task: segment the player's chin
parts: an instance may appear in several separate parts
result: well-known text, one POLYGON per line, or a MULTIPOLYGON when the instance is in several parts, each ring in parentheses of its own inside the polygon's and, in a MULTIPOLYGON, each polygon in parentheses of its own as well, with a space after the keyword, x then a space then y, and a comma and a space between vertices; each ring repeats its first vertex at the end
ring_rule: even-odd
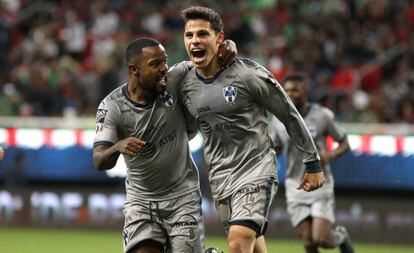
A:
POLYGON ((166 86, 164 85, 160 85, 160 84, 156 86, 156 89, 157 93, 162 93, 166 90, 166 86))
POLYGON ((191 60, 193 64, 196 68, 200 68, 204 66, 205 62, 205 59, 204 58, 200 58, 192 57, 191 60))

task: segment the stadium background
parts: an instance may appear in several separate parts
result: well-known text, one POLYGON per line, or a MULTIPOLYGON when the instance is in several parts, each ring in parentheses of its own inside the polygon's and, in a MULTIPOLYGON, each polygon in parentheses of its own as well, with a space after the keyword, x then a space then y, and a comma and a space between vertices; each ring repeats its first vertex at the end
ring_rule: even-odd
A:
MULTIPOLYGON (((0 0, 0 145, 6 149, 6 156, 0 168, 0 226, 9 227, 97 228, 120 230, 122 218, 124 168, 121 160, 116 169, 107 173, 97 172, 91 163, 91 149, 94 132, 94 114, 99 101, 111 90, 126 81, 126 74, 123 59, 123 50, 127 42, 135 37, 145 35, 155 37, 165 45, 169 56, 169 65, 185 59, 179 10, 194 3, 201 3, 216 9, 222 16, 227 37, 236 42, 241 56, 247 56, 267 67, 280 81, 290 71, 300 71, 310 76, 311 100, 321 103, 334 111, 337 119, 349 133, 352 151, 333 162, 337 193, 337 221, 347 227, 355 241, 414 245, 414 129, 414 67, 413 49, 414 1, 332 0, 185 1, 110 1, 94 0, 52 1, 0 0)), ((194 158, 200 169, 202 190, 205 198, 203 205, 208 235, 222 235, 209 192, 199 135, 191 144, 194 158)), ((288 221, 285 209, 283 184, 284 157, 279 158, 281 186, 272 210, 269 238, 296 238, 288 221)))

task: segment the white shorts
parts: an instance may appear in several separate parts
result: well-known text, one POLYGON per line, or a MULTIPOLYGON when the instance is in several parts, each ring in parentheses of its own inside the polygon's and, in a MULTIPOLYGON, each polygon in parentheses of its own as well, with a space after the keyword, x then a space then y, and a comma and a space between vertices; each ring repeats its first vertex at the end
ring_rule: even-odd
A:
POLYGON ((327 220, 333 224, 335 223, 335 218, 334 214, 335 202, 333 197, 329 197, 331 198, 326 198, 318 200, 310 204, 301 203, 297 202, 287 202, 287 210, 290 217, 290 220, 293 226, 295 227, 301 223, 304 220, 309 217, 315 217, 322 218, 327 220))
POLYGON ((123 234, 124 242, 124 252, 128 252, 133 247, 142 241, 150 239, 159 242, 163 245, 167 252, 177 253, 184 252, 191 252, 200 253, 204 252, 204 226, 201 213, 201 199, 199 190, 174 199, 163 201, 136 201, 126 204, 123 211, 125 219, 123 234))

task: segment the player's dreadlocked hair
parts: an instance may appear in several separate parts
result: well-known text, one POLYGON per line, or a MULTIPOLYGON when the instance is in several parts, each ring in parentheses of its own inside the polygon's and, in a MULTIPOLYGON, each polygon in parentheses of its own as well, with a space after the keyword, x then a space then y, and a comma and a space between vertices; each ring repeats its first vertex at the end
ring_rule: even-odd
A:
POLYGON ((224 29, 223 23, 219 14, 212 9, 206 7, 198 6, 194 6, 186 9, 182 11, 182 17, 184 21, 184 26, 189 20, 200 19, 208 21, 209 21, 212 28, 214 30, 218 33, 223 31, 224 29))
POLYGON ((146 47, 156 46, 160 44, 160 42, 154 39, 147 37, 141 37, 129 43, 125 51, 125 59, 127 64, 131 63, 142 53, 142 49, 146 47))

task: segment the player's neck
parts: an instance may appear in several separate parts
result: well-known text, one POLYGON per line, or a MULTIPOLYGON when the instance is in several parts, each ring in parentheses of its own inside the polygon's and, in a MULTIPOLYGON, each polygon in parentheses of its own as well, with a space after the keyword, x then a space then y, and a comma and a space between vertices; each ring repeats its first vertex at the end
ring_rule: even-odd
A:
POLYGON ((215 76, 220 70, 220 68, 217 62, 216 58, 215 58, 206 66, 201 68, 197 68, 197 73, 202 77, 208 79, 206 78, 211 78, 215 76))
POLYGON ((128 90, 127 88, 129 98, 137 103, 142 105, 146 105, 151 103, 155 100, 157 95, 155 92, 146 90, 141 87, 143 86, 138 85, 134 85, 128 84, 128 90))
POLYGON ((309 109, 309 104, 306 102, 304 103, 300 106, 299 110, 298 110, 302 117, 303 117, 308 113, 309 109))

